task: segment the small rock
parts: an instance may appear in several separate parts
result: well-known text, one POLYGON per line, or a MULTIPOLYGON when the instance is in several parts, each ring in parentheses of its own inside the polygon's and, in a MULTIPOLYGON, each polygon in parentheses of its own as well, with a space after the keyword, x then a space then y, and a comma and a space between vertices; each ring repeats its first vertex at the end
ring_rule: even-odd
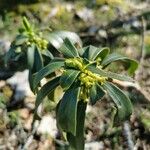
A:
POLYGON ((102 142, 89 142, 91 143, 86 143, 85 146, 85 150, 103 150, 104 148, 104 143, 102 142))
POLYGON ((39 145, 38 150, 55 150, 54 146, 53 148, 52 145, 52 139, 46 139, 43 141, 39 142, 39 145))
POLYGON ((80 18, 86 22, 88 21, 92 21, 94 18, 94 16, 93 11, 87 8, 83 8, 82 10, 77 11, 76 15, 80 18))
POLYGON ((4 87, 6 84, 6 82, 2 80, 0 82, 0 88, 4 87))
POLYGON ((27 119, 29 116, 29 110, 25 108, 23 109, 21 109, 17 112, 19 112, 19 116, 23 119, 27 119))
POLYGON ((26 119, 23 125, 24 129, 29 130, 27 131, 31 131, 33 119, 33 115, 31 115, 27 118, 29 119, 26 119))
POLYGON ((14 74, 11 78, 7 79, 7 84, 9 84, 15 89, 15 93, 14 97, 15 101, 18 101, 24 99, 25 96, 30 96, 34 94, 31 92, 28 80, 28 70, 26 70, 22 72, 18 72, 14 74))
POLYGON ((53 138, 55 138, 58 130, 57 129, 56 124, 56 120, 51 116, 49 115, 45 115, 47 116, 43 116, 39 126, 37 130, 37 133, 42 134, 48 134, 53 138))
POLYGON ((102 13, 109 11, 110 9, 111 8, 107 5, 103 5, 100 10, 102 11, 100 12, 104 12, 102 13))
POLYGON ((38 148, 38 142, 37 141, 33 139, 31 143, 28 148, 28 150, 37 150, 38 148))
POLYGON ((87 105, 86 113, 90 113, 92 110, 93 109, 91 105, 87 105))
POLYGON ((11 144, 12 147, 15 147, 17 144, 17 138, 18 138, 14 132, 13 131, 9 137, 7 142, 11 144))
POLYGON ((100 29, 98 32, 99 35, 104 38, 107 38, 107 34, 106 30, 104 30, 100 29))

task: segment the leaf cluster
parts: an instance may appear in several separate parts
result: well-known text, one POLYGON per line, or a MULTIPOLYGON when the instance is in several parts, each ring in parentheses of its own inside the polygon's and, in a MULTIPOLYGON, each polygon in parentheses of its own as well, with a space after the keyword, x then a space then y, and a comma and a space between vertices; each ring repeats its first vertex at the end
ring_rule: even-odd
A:
POLYGON ((114 62, 119 61, 123 62, 129 74, 133 74, 138 66, 136 61, 120 55, 115 53, 111 54, 109 49, 105 47, 103 48, 99 48, 92 46, 81 47, 81 43, 77 35, 76 36, 73 32, 72 35, 75 35, 68 38, 68 32, 54 32, 46 36, 46 40, 39 35, 34 32, 33 29, 25 17, 23 23, 25 31, 18 35, 14 42, 13 42, 9 51, 6 57, 7 62, 11 57, 15 59, 19 58, 21 54, 26 60, 26 64, 29 71, 29 78, 30 86, 33 92, 37 93, 37 96, 35 104, 35 113, 34 120, 38 118, 37 110, 39 106, 42 102, 46 96, 51 96, 59 85, 63 90, 63 97, 59 101, 56 108, 56 113, 57 125, 60 130, 61 131, 66 133, 66 137, 70 145, 71 149, 80 150, 84 150, 84 127, 85 113, 87 104, 93 105, 99 100, 107 93, 111 98, 116 106, 117 112, 115 116, 115 122, 124 121, 122 120, 128 119, 132 112, 132 105, 129 99, 124 92, 120 89, 113 83, 113 79, 133 82, 132 78, 126 75, 118 74, 106 70, 107 66, 114 62), (48 46, 50 43, 62 57, 54 57, 50 47, 48 46), (42 86, 40 85, 42 78, 52 77, 47 80, 47 83, 42 86), (39 39, 40 42, 46 41, 45 46, 41 46, 38 42, 38 40, 32 40, 35 38, 39 39), (48 61, 45 64, 45 55, 48 61), (74 43, 78 43, 78 49, 77 47, 74 43), (56 71, 59 71, 59 74, 56 74, 56 71), (20 51, 17 51, 19 47, 20 51))
POLYGON ((62 46, 57 50, 63 54, 64 58, 56 58, 52 59, 50 63, 35 74, 33 82, 33 88, 35 89, 43 78, 51 74, 57 70, 61 70, 62 73, 60 75, 49 81, 41 88, 37 94, 36 105, 36 110, 45 97, 54 90, 55 90, 57 86, 61 86, 64 92, 63 96, 57 105, 56 111, 57 123, 58 127, 61 131, 66 133, 70 146, 74 149, 84 149, 84 126, 85 112, 87 104, 88 103, 93 105, 99 100, 107 93, 111 97, 117 108, 117 112, 115 118, 115 122, 124 121, 122 120, 128 119, 132 112, 132 106, 130 101, 128 97, 124 93, 121 89, 120 89, 113 83, 113 79, 132 82, 134 80, 126 75, 116 74, 117 73, 107 71, 105 68, 113 62, 118 61, 122 61, 126 63, 126 67, 131 75, 132 75, 138 66, 136 61, 120 55, 116 54, 109 54, 109 48, 98 48, 93 46, 89 46, 78 49, 74 46, 70 40, 66 38, 62 46))

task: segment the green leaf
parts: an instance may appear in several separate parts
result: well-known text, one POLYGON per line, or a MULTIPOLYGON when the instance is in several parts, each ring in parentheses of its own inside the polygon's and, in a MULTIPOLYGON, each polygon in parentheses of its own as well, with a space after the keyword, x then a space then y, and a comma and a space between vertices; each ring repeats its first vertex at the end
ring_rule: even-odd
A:
POLYGON ((28 37, 24 35, 19 35, 15 38, 15 42, 14 40, 13 45, 18 46, 19 46, 26 43, 28 41, 28 37))
POLYGON ((62 45, 58 50, 63 53, 64 56, 69 57, 79 57, 79 56, 78 52, 76 48, 68 38, 67 37, 64 41, 64 43, 62 45))
POLYGON ((42 56, 39 49, 35 46, 34 60, 34 64, 35 72, 36 72, 43 68, 43 61, 42 56))
POLYGON ((47 35, 47 38, 51 44, 52 45, 57 49, 59 49, 63 43, 63 39, 56 34, 55 33, 51 33, 47 35))
POLYGON ((59 101, 60 101, 60 100, 63 96, 64 92, 61 86, 57 86, 48 96, 48 98, 52 101, 56 103, 59 101))
POLYGON ((5 65, 7 65, 7 64, 10 60, 12 57, 16 55, 15 50, 15 48, 14 47, 10 47, 9 51, 5 54, 5 59, 4 57, 5 65))
POLYGON ((137 68, 138 66, 138 65, 137 61, 133 60, 119 54, 113 53, 109 55, 103 60, 103 61, 101 65, 105 67, 109 65, 111 63, 117 61, 122 61, 126 63, 127 64, 126 68, 127 67, 129 74, 133 74, 137 68))
POLYGON ((31 90, 34 92, 33 83, 33 78, 32 74, 36 72, 42 68, 43 66, 43 61, 40 53, 36 46, 33 44, 29 47, 28 46, 27 53, 27 60, 29 72, 29 76, 28 79, 29 77, 29 82, 31 90))
POLYGON ((34 91, 33 88, 33 81, 32 72, 30 68, 29 71, 28 78, 31 91, 35 92, 34 91))
POLYGON ((70 69, 68 70, 67 70, 63 73, 61 77, 60 82, 61 87, 65 90, 69 89, 70 87, 73 83, 79 74, 81 72, 76 70, 70 69))
POLYGON ((106 82, 103 86, 106 91, 107 91, 109 95, 112 99, 116 105, 118 110, 117 113, 117 118, 115 118, 116 123, 117 121, 121 121, 128 118, 131 115, 132 111, 132 105, 128 97, 124 94, 122 90, 121 90, 116 86, 113 84, 109 82, 106 82))
POLYGON ((27 52, 27 58, 28 68, 31 69, 33 68, 34 62, 34 60, 35 56, 34 58, 35 54, 35 45, 31 45, 31 47, 28 47, 27 52))
POLYGON ((81 52, 80 53, 80 54, 83 53, 82 55, 83 57, 88 59, 89 60, 93 61, 97 58, 99 57, 99 59, 100 57, 102 61, 105 57, 106 57, 109 52, 109 49, 107 48, 101 48, 103 49, 92 46, 89 46, 84 48, 83 48, 81 52), (82 52, 83 50, 84 52, 85 53, 82 52))
POLYGON ((78 88, 74 86, 74 87, 71 88, 66 91, 59 105, 57 113, 56 112, 58 126, 61 130, 65 132, 69 132, 73 134, 74 136, 76 133, 76 123, 77 107, 78 97, 80 89, 81 88, 78 88))
POLYGON ((82 46, 82 42, 80 38, 76 33, 68 31, 56 31, 52 33, 55 34, 56 34, 63 39, 68 38, 73 44, 77 44, 76 43, 81 47, 82 46))
POLYGON ((76 33, 67 31, 56 31, 51 33, 47 35, 46 34, 47 38, 52 45, 57 49, 58 49, 62 46, 63 42, 64 39, 67 38, 74 44, 78 44, 81 48, 82 45, 82 42, 80 38, 76 33))
POLYGON ((44 50, 41 52, 42 54, 43 55, 50 58, 50 59, 54 59, 53 55, 52 54, 49 50, 44 50))
POLYGON ((99 48, 100 50, 100 51, 96 58, 95 58, 96 60, 99 56, 101 59, 102 60, 109 54, 110 50, 110 49, 106 47, 103 48, 99 48))
POLYGON ((72 135, 74 134, 68 133, 67 134, 67 138, 69 142, 70 146, 70 149, 73 150, 84 150, 84 129, 85 115, 87 103, 82 100, 81 99, 78 103, 77 110, 77 119, 76 132, 76 136, 72 135))
POLYGON ((96 55, 100 52, 98 51, 97 47, 95 47, 91 45, 89 46, 85 48, 84 47, 84 52, 82 57, 84 58, 88 58, 87 59, 92 61, 93 59, 94 61, 95 55, 96 55))
POLYGON ((64 66, 64 60, 62 59, 55 59, 57 60, 53 60, 46 66, 38 72, 35 74, 34 73, 33 84, 33 88, 35 89, 42 79, 46 76, 54 72, 55 70, 60 69, 60 67, 64 66))
POLYGON ((46 96, 56 88, 59 84, 60 77, 57 77, 53 79, 45 84, 38 92, 36 99, 35 105, 35 109, 36 111, 38 107, 46 96))
POLYGON ((101 85, 96 84, 92 86, 90 90, 90 101, 92 105, 93 105, 105 95, 105 93, 101 87, 99 86, 101 85))
POLYGON ((31 26, 27 18, 24 16, 23 19, 23 24, 26 30, 30 32, 31 30, 31 26))
MULTIPOLYGON (((78 50, 79 55, 82 57, 85 57, 83 56, 86 50, 87 52, 89 48, 89 47, 90 46, 85 46, 87 47, 83 47, 78 50)), ((86 54, 85 53, 85 55, 86 55, 86 54)))
POLYGON ((96 67, 91 65, 92 66, 88 66, 87 69, 88 69, 92 72, 100 75, 101 76, 110 78, 124 81, 131 81, 129 82, 135 81, 133 79, 125 75, 115 74, 117 73, 109 72, 107 70, 107 72, 101 69, 97 68, 96 67))

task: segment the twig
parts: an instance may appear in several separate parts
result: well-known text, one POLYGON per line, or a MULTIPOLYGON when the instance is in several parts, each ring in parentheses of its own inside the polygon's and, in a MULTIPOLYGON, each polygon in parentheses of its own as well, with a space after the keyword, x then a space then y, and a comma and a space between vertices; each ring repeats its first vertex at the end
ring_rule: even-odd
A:
POLYGON ((145 37, 146 27, 146 23, 143 17, 142 18, 142 29, 141 42, 141 52, 140 57, 139 68, 136 73, 135 76, 135 80, 138 81, 140 77, 140 74, 144 60, 145 56, 145 42, 144 44, 145 37))
POLYGON ((123 127, 124 135, 126 139, 127 147, 128 145, 128 150, 133 150, 134 148, 134 144, 132 138, 132 136, 129 123, 127 120, 125 123, 124 121, 123 127))
POLYGON ((145 42, 144 44, 145 37, 146 27, 146 23, 143 17, 142 18, 142 32, 141 45, 141 57, 140 62, 142 63, 144 59, 145 55, 145 42))

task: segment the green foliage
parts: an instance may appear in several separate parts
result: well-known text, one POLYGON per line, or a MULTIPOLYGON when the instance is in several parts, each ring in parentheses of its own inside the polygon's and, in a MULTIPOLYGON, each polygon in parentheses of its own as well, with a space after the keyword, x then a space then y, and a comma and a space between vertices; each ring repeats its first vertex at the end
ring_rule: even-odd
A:
POLYGON ((79 101, 78 104, 77 108, 76 125, 76 132, 74 136, 73 134, 68 132, 67 135, 67 140, 69 141, 70 145, 70 149, 77 150, 81 149, 82 150, 84 149, 84 126, 85 116, 85 112, 87 104, 87 103, 83 101, 79 101))
MULTIPOLYGON (((41 33, 35 30, 34 30, 33 26, 29 23, 27 19, 24 16, 23 21, 23 26, 18 35, 17 35, 15 39, 12 43, 10 49, 6 55, 5 58, 5 63, 8 64, 12 62, 17 62, 17 63, 22 61, 23 63, 18 64, 23 67, 21 68, 23 69, 27 68, 30 70, 30 74, 32 74, 36 72, 42 68, 44 64, 44 61, 42 51, 48 51, 47 46, 48 48, 48 41, 43 38, 41 33)), ((49 56, 49 59, 52 59, 52 54, 50 58, 49 56)), ((31 78, 30 76, 29 78, 31 78)))
MULTIPOLYGON (((58 60, 53 59, 48 65, 35 74, 33 81, 34 85, 34 88, 36 88, 42 79, 53 72, 59 69, 62 73, 59 77, 60 79, 55 84, 56 86, 60 85, 64 91, 64 95, 57 105, 56 114, 58 128, 63 132, 67 133, 67 139, 70 144, 70 148, 76 150, 80 149, 80 150, 84 149, 84 125, 86 105, 88 103, 94 104, 106 94, 104 93, 108 93, 114 102, 118 111, 115 116, 115 121, 116 123, 123 120, 128 118, 132 112, 132 106, 130 101, 128 97, 117 87, 113 83, 113 79, 116 79, 126 81, 134 81, 129 76, 123 75, 118 74, 104 70, 111 62, 122 60, 131 65, 126 66, 128 70, 133 73, 137 67, 137 62, 128 58, 115 54, 109 54, 109 48, 97 48, 93 46, 90 46, 79 49, 77 49, 69 39, 65 39, 63 45, 57 50, 64 55, 64 59, 58 60)), ((46 85, 55 80, 53 79, 46 84, 42 87, 37 96, 37 100, 38 106, 42 101, 48 92, 52 90, 51 85, 49 87, 46 85), (42 93, 44 95, 41 97, 42 93)))
POLYGON ((62 68, 60 67, 64 66, 64 62, 63 59, 53 59, 48 65, 41 69, 38 73, 34 74, 33 87, 35 90, 36 88, 39 83, 40 83, 41 79, 42 79, 46 76, 52 73, 56 70, 62 68))
POLYGON ((57 122, 59 129, 63 130, 61 131, 72 133, 75 137, 76 133, 76 124, 77 108, 77 100, 79 96, 80 88, 75 86, 72 86, 74 87, 68 89, 65 93, 58 107, 57 114, 57 122))
POLYGON ((128 118, 132 112, 132 106, 130 101, 128 97, 117 87, 114 84, 107 82, 103 85, 104 88, 108 93, 116 105, 118 110, 116 115, 118 116, 114 119, 118 119, 114 122, 118 123, 117 122, 124 120, 124 118, 128 118))
POLYGON ((137 68, 138 66, 137 62, 134 60, 128 58, 124 56, 119 55, 119 54, 114 53, 112 54, 111 54, 103 60, 102 65, 105 67, 111 63, 116 61, 120 61, 125 62, 125 64, 128 69, 129 74, 133 74, 137 68))
POLYGON ((122 120, 128 119, 132 112, 132 107, 131 103, 129 99, 123 92, 123 91, 113 84, 113 79, 128 81, 132 82, 134 80, 126 75, 122 75, 107 71, 106 67, 113 62, 118 61, 122 61, 126 64, 125 66, 129 73, 132 75, 138 66, 137 62, 126 57, 114 53, 109 55, 109 48, 98 48, 93 46, 81 47, 81 41, 75 36, 74 40, 68 36, 69 33, 63 31, 64 36, 59 33, 55 34, 56 32, 46 35, 45 38, 31 26, 25 17, 23 20, 23 29, 21 33, 17 36, 15 41, 12 44, 10 50, 6 56, 6 61, 8 61, 12 58, 16 60, 22 57, 26 59, 26 67, 30 70, 29 74, 29 78, 31 90, 37 94, 35 106, 35 113, 34 120, 38 118, 37 110, 39 105, 42 103, 43 99, 47 96, 51 98, 54 96, 55 90, 57 87, 61 87, 63 90, 63 95, 57 104, 56 113, 57 125, 61 132, 65 132, 68 141, 70 145, 70 149, 77 150, 84 150, 84 124, 86 107, 88 103, 93 105, 99 100, 107 93, 112 99, 116 107, 115 122, 124 121, 122 120), (63 58, 58 57, 54 57, 51 51, 52 46, 57 50, 59 54, 63 55, 63 58), (46 84, 41 87, 40 83, 43 78, 49 78, 46 84), (47 58, 45 63, 45 55, 47 58))
POLYGON ((92 86, 89 94, 90 96, 90 101, 93 106, 96 102, 96 101, 101 99, 105 94, 104 90, 99 86, 100 85, 96 83, 96 84, 92 86))
POLYGON ((79 71, 70 69, 71 70, 67 69, 69 70, 65 71, 64 72, 62 75, 60 82, 61 87, 65 90, 69 89, 74 82, 77 77, 78 76, 80 72, 79 71))
MULTIPOLYGON (((63 31, 51 32, 48 30, 44 31, 40 31, 40 30, 35 28, 32 24, 30 24, 26 17, 23 17, 22 26, 23 27, 19 30, 19 34, 16 37, 14 41, 12 42, 9 50, 5 57, 5 64, 6 64, 11 68, 16 68, 11 64, 17 64, 18 66, 16 70, 30 69, 29 70, 29 81, 32 91, 35 91, 34 87, 33 78, 32 80, 33 74, 34 74, 40 70, 45 66, 49 64, 54 57, 53 56, 53 49, 60 48, 63 42, 63 41, 67 36, 74 44, 78 44, 81 47, 82 43, 78 35, 72 32, 67 31, 63 31)), ((50 68, 48 67, 44 69, 50 69, 50 71, 52 67, 50 64, 50 68)), ((57 67, 57 62, 54 63, 55 67, 57 67)))

